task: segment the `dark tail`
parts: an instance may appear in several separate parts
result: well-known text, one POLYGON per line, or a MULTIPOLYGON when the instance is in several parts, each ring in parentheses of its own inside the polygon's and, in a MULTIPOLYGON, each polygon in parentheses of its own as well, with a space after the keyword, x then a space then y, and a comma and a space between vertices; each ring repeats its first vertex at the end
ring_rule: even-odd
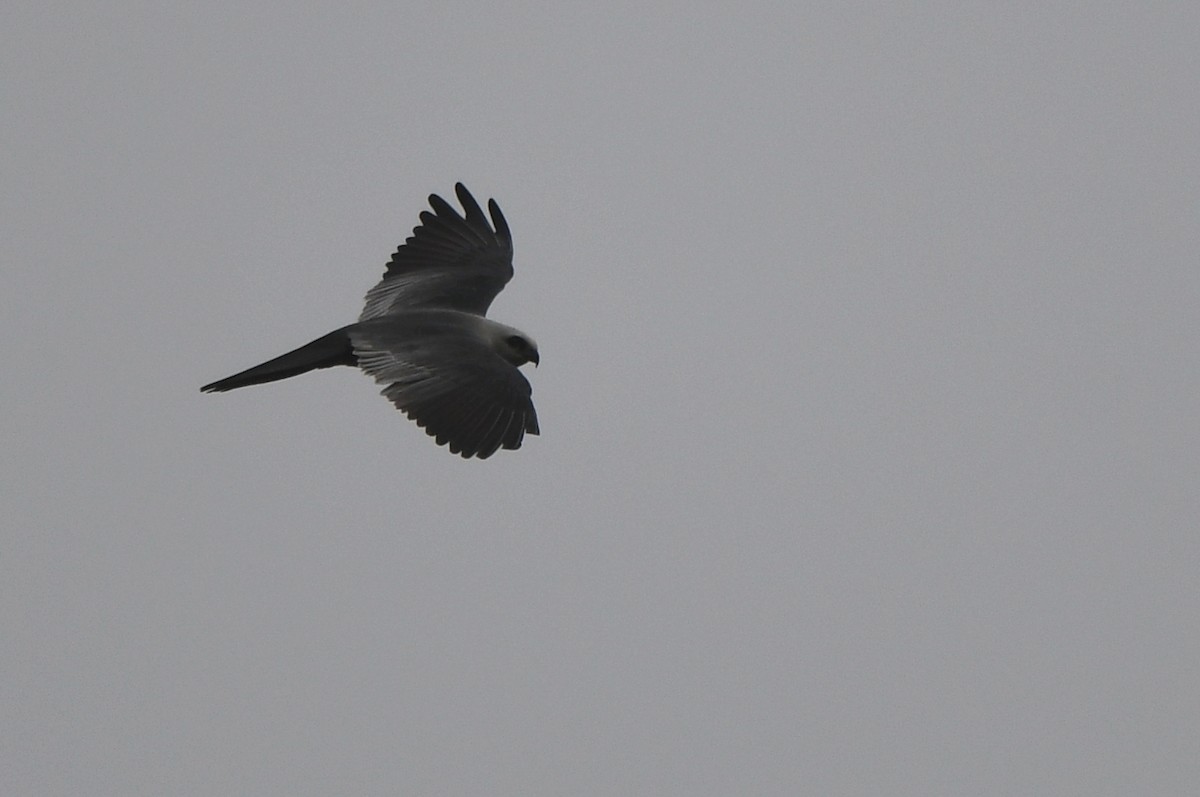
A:
POLYGON ((348 333, 349 326, 330 333, 295 350, 231 376, 202 387, 202 392, 222 392, 242 387, 284 379, 317 369, 341 365, 356 366, 357 362, 348 333))

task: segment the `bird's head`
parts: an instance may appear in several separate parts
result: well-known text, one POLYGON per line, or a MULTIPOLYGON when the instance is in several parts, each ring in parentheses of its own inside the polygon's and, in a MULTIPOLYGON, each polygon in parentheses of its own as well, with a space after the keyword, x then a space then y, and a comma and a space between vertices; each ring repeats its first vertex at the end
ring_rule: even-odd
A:
POLYGON ((500 355, 515 366, 519 366, 531 361, 536 367, 540 359, 537 344, 533 339, 522 333, 514 333, 503 336, 500 341, 500 355))

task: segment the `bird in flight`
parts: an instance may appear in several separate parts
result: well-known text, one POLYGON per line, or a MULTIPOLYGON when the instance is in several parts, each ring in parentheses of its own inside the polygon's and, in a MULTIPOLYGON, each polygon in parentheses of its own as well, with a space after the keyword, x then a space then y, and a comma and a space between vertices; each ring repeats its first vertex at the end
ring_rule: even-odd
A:
POLYGON ((511 233, 497 202, 488 200, 491 223, 469 191, 460 182, 455 189, 465 217, 438 195, 428 197, 433 212, 421 211, 419 224, 392 257, 381 281, 367 293, 359 321, 327 334, 295 350, 201 388, 205 392, 220 392, 287 378, 317 369, 340 365, 358 366, 384 387, 382 393, 440 444, 465 458, 487 458, 500 448, 518 449, 525 435, 540 433, 529 383, 517 368, 526 363, 539 364, 538 344, 523 332, 485 317, 489 305, 513 276, 511 233))

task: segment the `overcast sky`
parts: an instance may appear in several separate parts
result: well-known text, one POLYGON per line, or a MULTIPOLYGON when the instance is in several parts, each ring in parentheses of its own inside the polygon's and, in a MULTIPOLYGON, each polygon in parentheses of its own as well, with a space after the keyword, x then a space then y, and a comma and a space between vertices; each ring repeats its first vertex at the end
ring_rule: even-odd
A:
POLYGON ((1192 3, 701 4, 387 4, 7 3, 0 15, 2 346, 0 605, 0 791, 7 795, 1187 795, 1200 780, 1200 321, 1200 10, 1192 3), (486 461, 465 461, 436 446, 359 372, 339 368, 218 396, 197 389, 350 322, 433 191, 449 197, 456 181, 501 204, 515 235, 516 275, 490 312, 539 340, 542 367, 528 370, 543 434, 486 461))

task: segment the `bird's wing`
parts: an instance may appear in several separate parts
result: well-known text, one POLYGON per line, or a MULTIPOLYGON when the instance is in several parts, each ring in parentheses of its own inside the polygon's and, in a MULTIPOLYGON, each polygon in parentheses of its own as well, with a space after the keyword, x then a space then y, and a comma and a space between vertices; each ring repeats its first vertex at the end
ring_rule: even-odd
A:
POLYGON ((393 255, 382 280, 367 293, 360 321, 381 317, 396 309, 425 308, 447 308, 482 315, 513 275, 511 234, 504 216, 493 199, 488 202, 491 224, 474 198, 459 182, 454 189, 465 212, 465 218, 439 196, 431 195, 428 200, 434 212, 422 211, 419 225, 393 255))
POLYGON ((518 370, 473 336, 428 328, 418 335, 398 324, 376 321, 361 325, 350 332, 359 366, 384 386, 382 393, 440 444, 465 457, 487 458, 499 448, 519 449, 525 434, 538 434, 539 430, 529 383, 518 370))

